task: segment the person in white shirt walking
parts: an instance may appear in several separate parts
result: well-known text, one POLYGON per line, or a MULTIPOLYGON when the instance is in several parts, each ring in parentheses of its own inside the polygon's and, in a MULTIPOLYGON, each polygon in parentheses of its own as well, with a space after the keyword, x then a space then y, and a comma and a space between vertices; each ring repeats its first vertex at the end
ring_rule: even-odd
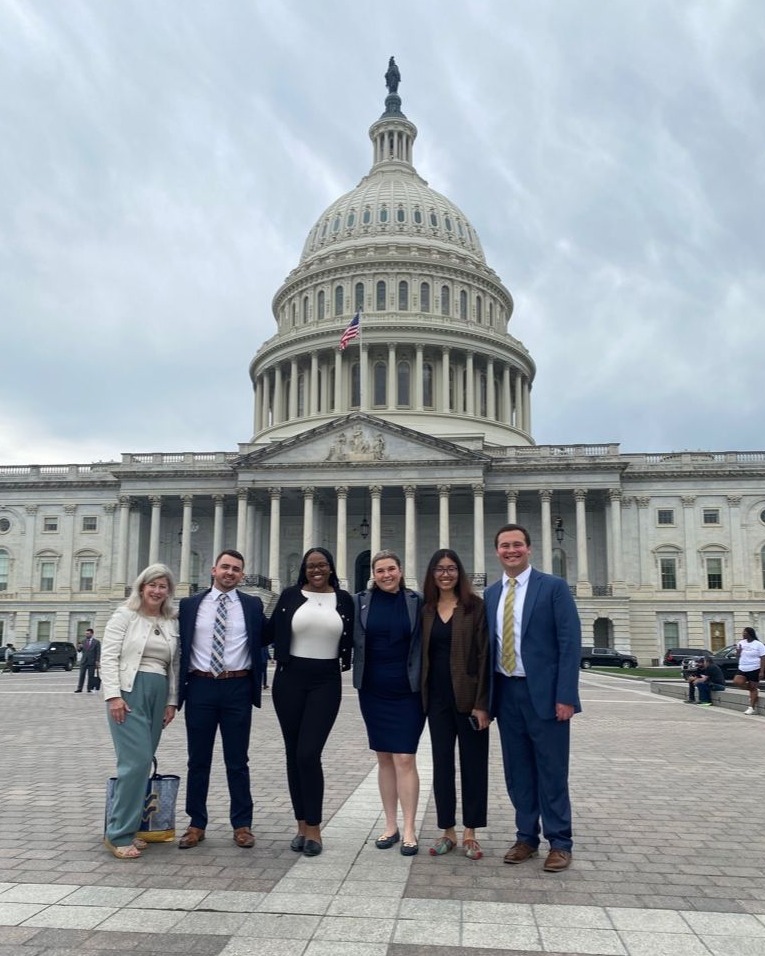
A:
POLYGON ((741 687, 747 687, 750 698, 750 705, 745 711, 745 715, 753 715, 757 713, 757 705, 759 697, 759 682, 765 679, 765 645, 757 637, 756 631, 751 627, 744 627, 742 635, 742 639, 737 645, 738 663, 738 670, 734 678, 734 683, 741 687))

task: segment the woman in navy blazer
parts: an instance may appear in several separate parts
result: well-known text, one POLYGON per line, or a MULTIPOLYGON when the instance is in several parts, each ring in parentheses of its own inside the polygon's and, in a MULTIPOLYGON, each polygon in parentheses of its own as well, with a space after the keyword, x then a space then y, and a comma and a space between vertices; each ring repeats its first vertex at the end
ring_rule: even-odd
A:
POLYGON ((378 780, 386 821, 385 832, 375 841, 378 849, 388 849, 400 840, 397 818, 400 803, 403 820, 403 838, 400 853, 410 857, 418 852, 415 818, 419 794, 419 779, 416 764, 416 752, 424 724, 420 685, 421 663, 421 595, 404 587, 400 557, 391 551, 383 549, 372 558, 371 567, 374 583, 372 589, 356 595, 353 684, 359 692, 360 707, 367 729, 370 748, 376 752, 378 763, 378 780))

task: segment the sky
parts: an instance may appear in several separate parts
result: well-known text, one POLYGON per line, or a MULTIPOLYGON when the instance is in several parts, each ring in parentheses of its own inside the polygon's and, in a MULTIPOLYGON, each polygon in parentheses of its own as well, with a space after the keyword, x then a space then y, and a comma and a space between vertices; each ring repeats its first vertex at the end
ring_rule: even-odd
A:
POLYGON ((252 438, 252 391, 247 366, 261 344, 276 331, 270 301, 299 258, 306 236, 325 208, 367 174, 373 157, 367 130, 383 111, 388 56, 396 55, 404 111, 419 129, 413 159, 419 174, 464 211, 480 237, 487 259, 516 301, 509 331, 529 348, 538 368, 532 392, 532 432, 537 444, 619 443, 623 452, 765 449, 765 105, 765 3, 748 0, 292 0, 0 0, 0 465, 117 461, 123 452, 230 451, 252 438))

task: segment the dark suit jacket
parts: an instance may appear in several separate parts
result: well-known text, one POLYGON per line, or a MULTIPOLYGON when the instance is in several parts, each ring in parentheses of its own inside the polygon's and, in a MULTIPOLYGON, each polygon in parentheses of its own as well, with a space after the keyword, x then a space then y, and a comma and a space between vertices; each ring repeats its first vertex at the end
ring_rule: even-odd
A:
POLYGON ((100 663, 101 643, 93 637, 90 648, 86 649, 84 640, 80 647, 81 651, 80 666, 96 666, 100 663))
MULTIPOLYGON (((480 598, 476 598, 473 608, 469 613, 460 605, 455 608, 452 618, 452 636, 450 656, 450 668, 456 708, 459 713, 468 714, 474 709, 488 710, 489 672, 488 640, 484 604, 480 598)), ((422 614, 422 693, 424 708, 427 712, 428 700, 429 654, 431 633, 436 613, 435 609, 424 606, 422 614)))
MULTIPOLYGON (((267 644, 274 644, 274 660, 284 663, 289 660, 292 634, 292 620, 296 610, 307 600, 303 595, 300 587, 296 585, 286 588, 281 594, 269 621, 264 639, 267 644)), ((339 654, 342 670, 350 669, 353 643, 354 606, 352 596, 346 591, 340 589, 336 590, 337 601, 337 610, 344 626, 339 644, 339 654)))
MULTIPOLYGON (((421 639, 421 618, 422 598, 420 594, 409 589, 404 589, 411 631, 410 646, 407 664, 407 669, 410 688, 413 693, 420 690, 422 646, 421 639)), ((355 615, 353 636, 354 644, 353 667, 353 685, 357 690, 362 688, 364 670, 366 629, 372 590, 367 590, 354 595, 355 615)))
MULTIPOLYGON (((531 699, 538 716, 543 719, 555 719, 555 703, 573 704, 576 713, 581 710, 578 688, 581 653, 581 627, 577 610, 566 580, 532 569, 524 601, 521 635, 521 654, 531 699)), ((496 614, 502 590, 502 579, 485 590, 484 597, 491 650, 490 687, 489 705, 492 716, 496 716, 494 688, 497 648, 496 614)))
MULTIPOLYGON (((263 667, 261 649, 266 623, 262 601, 258 597, 237 591, 241 603, 251 659, 252 704, 258 708, 261 704, 262 673, 263 667)), ((192 645, 199 606, 204 598, 211 591, 208 589, 193 596, 181 599, 179 606, 179 633, 181 654, 180 661, 179 700, 179 711, 185 700, 192 645)))

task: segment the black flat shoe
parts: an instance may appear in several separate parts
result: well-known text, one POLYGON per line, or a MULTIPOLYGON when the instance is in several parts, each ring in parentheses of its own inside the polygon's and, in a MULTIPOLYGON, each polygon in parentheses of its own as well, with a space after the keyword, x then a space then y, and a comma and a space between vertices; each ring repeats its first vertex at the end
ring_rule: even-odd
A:
POLYGON ((406 856, 413 856, 417 854, 419 850, 419 846, 417 842, 411 843, 405 842, 400 846, 400 851, 401 855, 406 856))
POLYGON ((311 839, 306 839, 303 850, 303 855, 309 857, 314 857, 320 855, 323 849, 322 843, 311 839))
POLYGON ((298 834, 290 841, 290 849, 296 852, 303 852, 306 842, 304 834, 298 834))
POLYGON ((388 836, 384 835, 379 837, 375 840, 375 846, 379 849, 389 849, 400 840, 400 834, 398 830, 393 834, 388 836))

